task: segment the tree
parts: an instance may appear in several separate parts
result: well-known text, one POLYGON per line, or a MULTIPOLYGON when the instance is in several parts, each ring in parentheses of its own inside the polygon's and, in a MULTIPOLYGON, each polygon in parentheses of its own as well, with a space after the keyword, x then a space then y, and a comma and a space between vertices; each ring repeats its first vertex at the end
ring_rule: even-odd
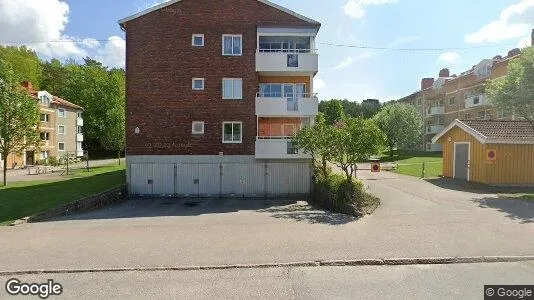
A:
POLYGON ((118 162, 120 166, 120 157, 121 153, 124 149, 125 145, 125 88, 124 74, 118 70, 111 70, 111 78, 114 82, 112 86, 116 89, 113 93, 114 96, 109 100, 112 101, 112 105, 106 116, 107 121, 107 129, 101 138, 104 148, 116 151, 118 155, 118 162))
POLYGON ((43 67, 41 62, 37 55, 34 51, 29 49, 24 46, 17 47, 13 46, 8 46, 6 47, 0 46, 0 60, 3 60, 5 64, 8 64, 14 73, 14 76, 21 81, 30 81, 36 87, 40 86, 41 82, 43 67))
POLYGON ((373 155, 378 155, 385 145, 385 138, 384 134, 372 120, 366 120, 362 118, 348 118, 335 126, 332 134, 329 139, 330 146, 328 148, 331 152, 329 155, 331 162, 343 170, 349 182, 353 176, 355 171, 354 167, 357 163, 367 161, 373 155))
POLYGON ((10 153, 16 152, 20 153, 29 147, 39 147, 40 140, 39 125, 39 109, 36 99, 32 98, 27 92, 21 88, 12 68, 0 59, 0 151, 4 157, 3 172, 3 184, 7 186, 7 180, 6 176, 7 170, 7 158, 10 153))
POLYGON ((341 101, 337 100, 331 100, 327 102, 327 103, 323 113, 324 113, 325 120, 327 125, 333 125, 337 122, 342 120, 345 116, 344 109, 342 104, 341 101))
POLYGON ((490 101, 494 104, 496 108, 505 112, 521 117, 530 122, 534 130, 534 47, 523 49, 519 57, 511 60, 508 66, 508 73, 506 76, 491 80, 486 87, 486 93, 488 94, 490 101))
POLYGON ((396 103, 384 106, 374 118, 374 120, 380 129, 385 133, 390 151, 390 156, 393 156, 393 151, 394 147, 403 148, 411 148, 417 145, 421 140, 423 124, 420 114, 414 106, 396 103))

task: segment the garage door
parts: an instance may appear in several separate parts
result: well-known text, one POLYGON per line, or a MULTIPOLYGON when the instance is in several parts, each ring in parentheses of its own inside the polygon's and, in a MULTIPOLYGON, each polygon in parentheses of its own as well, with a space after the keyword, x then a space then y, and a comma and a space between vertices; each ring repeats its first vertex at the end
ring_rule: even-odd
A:
POLYGON ((309 195, 311 186, 311 165, 306 163, 263 163, 259 162, 246 164, 238 163, 221 164, 217 163, 213 164, 129 164, 129 193, 133 195, 145 195, 191 197, 218 197, 222 196, 237 197, 248 196, 246 197, 293 195, 309 195))

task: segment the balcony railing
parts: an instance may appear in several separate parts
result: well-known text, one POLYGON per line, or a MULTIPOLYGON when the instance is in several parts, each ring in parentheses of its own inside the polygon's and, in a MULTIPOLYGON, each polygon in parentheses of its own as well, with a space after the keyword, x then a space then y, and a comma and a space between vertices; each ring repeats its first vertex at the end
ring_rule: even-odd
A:
POLYGON ((76 122, 77 126, 82 126, 84 125, 84 121, 83 118, 77 118, 77 124, 76 122))
POLYGON ((259 136, 256 141, 255 148, 255 155, 256 159, 308 159, 312 157, 306 154, 301 150, 295 148, 292 143, 290 139, 278 138, 280 139, 259 139, 259 136))
POLYGON ((427 116, 442 115, 445 113, 445 107, 443 106, 436 106, 427 109, 427 116))
POLYGON ((258 49, 256 56, 256 72, 295 72, 316 73, 318 70, 318 55, 316 51, 311 49, 258 49))
POLYGON ((436 134, 440 132, 444 129, 444 125, 428 125, 427 128, 427 134, 436 134))
POLYGON ((465 103, 465 108, 469 108, 486 105, 489 105, 489 103, 485 94, 478 94, 480 95, 473 96, 466 98, 465 103))
POLYGON ((82 133, 78 133, 76 136, 76 141, 78 142, 82 142, 84 141, 84 137, 82 133))
POLYGON ((318 114, 318 102, 317 94, 306 93, 297 95, 293 94, 271 93, 258 93, 256 97, 256 115, 261 116, 314 116, 318 114))

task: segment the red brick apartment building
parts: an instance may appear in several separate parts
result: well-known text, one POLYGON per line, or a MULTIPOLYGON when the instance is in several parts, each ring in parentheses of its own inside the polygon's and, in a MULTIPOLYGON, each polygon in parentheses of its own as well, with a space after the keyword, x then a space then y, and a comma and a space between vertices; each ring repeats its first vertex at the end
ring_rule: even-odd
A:
MULTIPOLYGON (((399 100, 400 102, 414 105, 418 108, 424 121, 424 137, 420 146, 427 151, 442 151, 442 145, 432 143, 432 138, 457 119, 462 120, 511 120, 516 118, 494 109, 485 92, 485 84, 489 80, 507 75, 509 61, 521 53, 521 49, 511 49, 505 57, 498 55, 490 59, 484 59, 470 69, 458 75, 451 75, 448 69, 442 69, 437 78, 422 78, 420 90, 399 100)), ((534 29, 533 31, 533 43, 534 41, 534 29)))
POLYGON ((302 127, 313 124, 318 111, 318 101, 313 92, 313 79, 318 70, 318 56, 315 46, 315 38, 320 27, 320 23, 265 0, 173 0, 118 21, 126 34, 126 107, 127 132, 126 154, 128 162, 127 177, 130 193, 134 195, 164 195, 184 197, 256 196, 260 197, 291 194, 306 195, 310 193, 311 172, 310 157, 292 146, 290 137, 302 127))

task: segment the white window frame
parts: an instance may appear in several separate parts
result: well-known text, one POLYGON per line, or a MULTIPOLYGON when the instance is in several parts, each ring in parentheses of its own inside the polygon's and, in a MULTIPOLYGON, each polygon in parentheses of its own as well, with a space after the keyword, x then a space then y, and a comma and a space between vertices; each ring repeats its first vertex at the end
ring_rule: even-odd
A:
POLYGON ((66 118, 66 110, 63 108, 58 108, 58 117, 62 118, 66 118))
POLYGON ((65 148, 66 150, 65 146, 66 148, 65 142, 58 142, 58 151, 62 151, 66 151, 65 148), (63 144, 63 150, 61 150, 61 149, 60 145, 63 144))
POLYGON ((192 78, 192 89, 196 91, 203 91, 205 88, 205 78, 192 78), (202 83, 202 88, 196 88, 195 85, 195 81, 201 81, 202 83))
POLYGON ((222 99, 225 100, 242 100, 243 98, 243 79, 241 78, 223 78, 222 83, 222 99), (232 96, 230 97, 225 97, 225 81, 228 81, 226 80, 231 80, 232 82, 232 96), (239 97, 239 98, 235 96, 234 85, 234 81, 235 81, 237 80, 241 81, 241 97, 239 97))
POLYGON ((201 135, 205 133, 205 122, 203 121, 193 121, 192 124, 192 134, 195 135, 201 135), (202 124, 202 131, 200 132, 195 131, 195 125, 199 125, 197 124, 202 124))
POLYGON ((222 125, 222 143, 227 144, 242 144, 243 142, 243 122, 239 121, 224 121, 222 125), (240 129, 241 127, 240 134, 240 140, 238 141, 225 141, 224 137, 225 133, 224 128, 226 124, 231 124, 232 126, 232 140, 233 138, 233 125, 236 124, 240 124, 240 129))
POLYGON ((195 47, 204 47, 205 43, 205 38, 204 34, 193 34, 192 37, 192 46, 195 47), (202 38, 202 44, 200 45, 196 45, 195 42, 195 38, 197 38, 200 37, 202 38))
POLYGON ((449 100, 449 106, 452 106, 456 105, 456 98, 454 97, 450 97, 449 100), (453 101, 451 103, 451 100, 455 100, 453 101))
POLYGON ((242 34, 223 34, 222 37, 222 55, 225 56, 242 56, 243 54, 243 38, 242 34), (225 45, 224 43, 225 37, 231 37, 232 39, 232 53, 230 54, 226 54, 225 51, 225 45), (233 45, 233 41, 235 37, 239 37, 240 39, 240 53, 238 54, 233 53, 233 49, 234 49, 233 45))
POLYGON ((39 115, 43 116, 43 115, 45 116, 45 120, 43 121, 44 120, 39 120, 43 123, 46 123, 50 121, 50 115, 45 113, 42 113, 39 115))
POLYGON ((66 126, 64 125, 58 125, 58 135, 65 135, 66 133, 66 126), (60 128, 63 128, 63 133, 60 132, 60 128))

